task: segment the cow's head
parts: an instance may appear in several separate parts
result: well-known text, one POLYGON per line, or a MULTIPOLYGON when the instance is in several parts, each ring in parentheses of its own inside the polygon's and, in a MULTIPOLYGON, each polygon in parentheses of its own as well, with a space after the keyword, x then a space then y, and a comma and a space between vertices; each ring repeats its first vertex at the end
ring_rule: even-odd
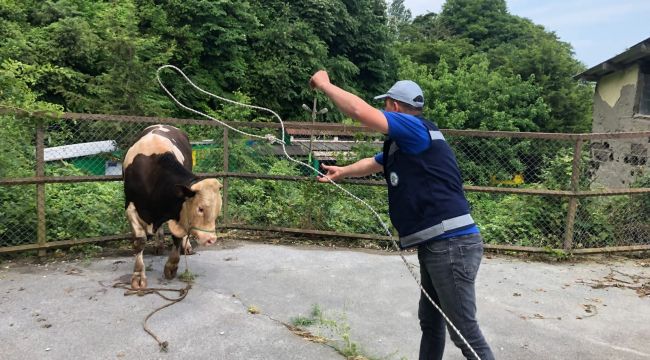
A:
POLYGON ((172 233, 176 233, 183 236, 190 235, 194 237, 200 245, 210 245, 215 243, 217 239, 216 234, 216 226, 215 221, 221 211, 222 201, 220 191, 222 186, 218 180, 214 179, 205 179, 195 183, 190 186, 177 185, 177 189, 180 195, 184 197, 184 201, 181 208, 179 226, 180 228, 173 229, 170 223, 170 229, 172 233))

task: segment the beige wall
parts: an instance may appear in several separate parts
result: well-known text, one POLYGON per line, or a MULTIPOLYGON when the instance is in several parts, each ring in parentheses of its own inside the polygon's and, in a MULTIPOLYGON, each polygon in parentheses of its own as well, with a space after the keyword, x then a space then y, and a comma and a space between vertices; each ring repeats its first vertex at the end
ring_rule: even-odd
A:
POLYGON ((628 85, 632 85, 636 87, 639 81, 639 65, 635 64, 625 69, 606 76, 600 79, 597 85, 596 94, 611 107, 614 107, 621 97, 621 93, 623 88, 628 85))
MULTIPOLYGON (((600 132, 645 131, 650 129, 650 120, 634 116, 634 109, 640 72, 639 65, 637 64, 601 78, 598 82, 594 96, 594 104, 592 132, 600 132)), ((627 187, 633 182, 637 176, 650 172, 650 163, 641 164, 645 154, 650 156, 650 145, 647 138, 624 140, 604 140, 594 141, 591 145, 591 152, 595 173, 594 187, 612 187, 616 188, 627 187)))

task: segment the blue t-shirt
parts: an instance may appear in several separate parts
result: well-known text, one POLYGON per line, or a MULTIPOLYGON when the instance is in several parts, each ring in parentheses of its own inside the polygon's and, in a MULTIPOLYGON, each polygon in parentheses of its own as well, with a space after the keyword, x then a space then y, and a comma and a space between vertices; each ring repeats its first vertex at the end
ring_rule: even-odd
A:
MULTIPOLYGON (((388 123, 388 134, 397 144, 401 151, 411 154, 417 154, 423 152, 429 147, 432 140, 427 129, 417 117, 412 115, 401 113, 383 111, 388 123)), ((479 228, 475 225, 472 227, 444 234, 432 239, 438 240, 447 238, 479 233, 479 228)), ((384 155, 381 151, 373 157, 377 163, 383 166, 384 160, 384 155)))

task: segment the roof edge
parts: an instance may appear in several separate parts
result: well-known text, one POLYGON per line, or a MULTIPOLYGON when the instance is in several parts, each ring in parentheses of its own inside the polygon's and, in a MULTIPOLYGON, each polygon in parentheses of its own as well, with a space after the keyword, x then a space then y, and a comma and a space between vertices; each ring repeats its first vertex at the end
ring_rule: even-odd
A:
POLYGON ((586 70, 572 77, 577 80, 596 81, 606 75, 622 69, 627 65, 633 62, 647 57, 650 58, 650 37, 634 45, 625 51, 586 70))

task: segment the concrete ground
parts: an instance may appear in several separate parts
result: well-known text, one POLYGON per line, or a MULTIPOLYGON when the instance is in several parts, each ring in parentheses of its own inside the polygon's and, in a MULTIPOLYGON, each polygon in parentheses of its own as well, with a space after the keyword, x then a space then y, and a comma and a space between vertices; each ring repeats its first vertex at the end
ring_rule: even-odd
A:
MULTIPOLYGON (((167 302, 156 296, 124 296, 122 289, 111 288, 113 282, 130 278, 133 263, 130 257, 103 258, 90 261, 56 262, 40 265, 29 265, 6 261, 0 264, 0 359, 342 359, 345 350, 375 359, 417 359, 420 333, 417 318, 418 287, 398 255, 374 251, 294 247, 235 241, 230 241, 217 248, 203 250, 188 258, 190 270, 198 276, 185 300, 154 314, 148 324, 158 337, 169 342, 169 352, 160 352, 156 343, 141 327, 145 316, 167 302), (284 325, 299 317, 308 318, 314 309, 321 310, 322 322, 303 327, 311 333, 294 333, 284 325), (331 338, 329 345, 316 342, 322 338, 331 338)), ((611 276, 607 282, 624 280, 618 284, 637 285, 647 280, 650 273, 649 260, 606 259, 552 264, 486 254, 478 275, 477 288, 480 325, 498 359, 650 359, 650 296, 640 297, 634 289, 614 287, 595 289, 588 285, 611 276)), ((167 283, 161 278, 165 257, 145 255, 150 287, 168 286, 181 289, 185 284, 177 279, 167 283)), ((445 359, 462 359, 460 351, 448 342, 445 359)), ((417 264, 416 255, 408 254, 407 261, 417 264)), ((179 273, 185 268, 182 258, 179 273)))

